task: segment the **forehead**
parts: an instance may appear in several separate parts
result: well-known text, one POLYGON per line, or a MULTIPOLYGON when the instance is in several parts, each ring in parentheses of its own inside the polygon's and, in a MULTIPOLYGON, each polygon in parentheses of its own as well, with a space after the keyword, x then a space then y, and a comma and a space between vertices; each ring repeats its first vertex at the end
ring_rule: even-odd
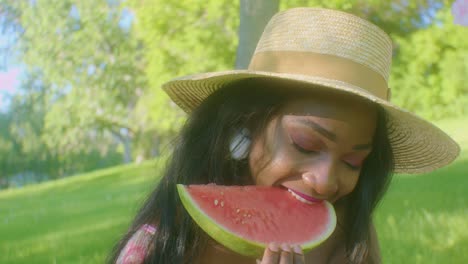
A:
POLYGON ((375 129, 377 116, 377 109, 373 104, 360 98, 333 93, 328 94, 324 93, 305 97, 300 99, 293 100, 285 104, 284 108, 282 109, 281 114, 288 122, 298 122, 305 123, 309 120, 313 122, 318 123, 325 128, 330 130, 344 138, 349 138, 350 136, 359 140, 363 140, 366 138, 373 137, 375 129))

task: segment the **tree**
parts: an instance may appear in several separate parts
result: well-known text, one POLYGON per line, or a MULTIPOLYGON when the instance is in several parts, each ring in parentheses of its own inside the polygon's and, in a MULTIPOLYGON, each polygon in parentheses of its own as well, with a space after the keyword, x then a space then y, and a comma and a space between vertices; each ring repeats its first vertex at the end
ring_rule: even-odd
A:
POLYGON ((115 144, 113 148, 109 149, 103 149, 108 146, 104 144, 94 144, 88 151, 60 153, 48 147, 43 139, 44 126, 45 124, 44 120, 50 107, 50 103, 47 98, 47 84, 44 84, 39 73, 34 74, 30 73, 27 78, 23 80, 18 92, 13 96, 11 105, 7 112, 0 115, 0 163, 2 170, 0 170, 0 178, 5 178, 14 175, 28 174, 32 181, 37 181, 57 178, 108 166, 115 165, 121 162, 122 156, 116 151, 115 144))
POLYGON ((125 23, 130 17, 128 12, 120 5, 120 1, 105 1, 38 0, 15 3, 21 12, 18 18, 22 28, 26 29, 19 43, 22 61, 28 66, 29 71, 41 70, 43 81, 50 84, 48 95, 53 104, 45 116, 45 129, 43 137, 48 145, 61 153, 86 151, 97 142, 101 144, 110 144, 117 139, 124 146, 125 162, 131 161, 131 141, 141 133, 143 125, 135 113, 135 108, 146 87, 146 79, 141 77, 143 68, 137 40, 132 37, 131 26, 125 23))
POLYGON ((105 153, 114 153, 117 141, 127 162, 136 157, 144 159, 157 155, 160 147, 171 139, 186 117, 161 89, 161 84, 175 77, 196 73, 246 67, 265 23, 276 10, 302 6, 318 6, 350 12, 373 22, 390 34, 394 42, 394 62, 390 85, 394 91, 394 103, 434 119, 466 113, 466 42, 466 29, 452 25, 447 0, 395 0, 391 1, 363 0, 349 1, 341 0, 239 1, 219 0, 183 0, 179 1, 145 0, 108 0, 104 1, 42 0, 28 1, 0 0, 0 22, 2 31, 13 31, 18 35, 17 45, 21 62, 27 65, 30 78, 25 81, 22 96, 15 99, 14 110, 1 117, 2 127, 0 135, 0 153, 14 153, 0 157, 1 162, 10 162, 21 155, 44 155, 34 150, 47 148, 50 162, 56 157, 62 157, 55 166, 63 172, 80 169, 70 164, 76 157, 105 157, 105 153), (26 130, 30 137, 21 137, 26 130), (28 103, 41 106, 28 107, 28 103))
POLYGON ((225 69, 232 69, 235 59, 235 50, 237 46, 238 5, 237 1, 219 0, 198 1, 194 0, 171 1, 153 0, 133 0, 128 2, 135 15, 135 30, 138 38, 142 39, 144 50, 145 71, 149 86, 147 96, 139 102, 141 116, 145 121, 147 131, 153 135, 158 135, 162 140, 169 139, 179 128, 185 118, 185 114, 173 103, 169 99, 167 95, 162 91, 161 86, 164 82, 176 77, 199 72, 215 71, 225 69))
POLYGON ((240 0, 240 21, 238 37, 239 41, 237 51, 235 68, 240 69, 246 69, 255 50, 258 41, 266 25, 272 16, 278 11, 279 5, 279 0, 259 0, 255 1, 247 0, 240 0))
POLYGON ((15 148, 9 128, 11 122, 11 118, 7 113, 0 112, 0 168, 2 168, 0 171, 0 190, 2 187, 2 185, 6 185, 5 181, 1 179, 3 179, 10 174, 11 174, 12 168, 10 164, 15 151, 15 148))
POLYGON ((453 24, 453 19, 450 13, 450 8, 448 4, 437 13, 435 21, 428 27, 415 32, 406 38, 393 38, 396 45, 393 72, 391 76, 390 85, 394 92, 393 101, 407 109, 427 118, 434 120, 450 117, 465 116, 468 112, 468 28, 453 24))

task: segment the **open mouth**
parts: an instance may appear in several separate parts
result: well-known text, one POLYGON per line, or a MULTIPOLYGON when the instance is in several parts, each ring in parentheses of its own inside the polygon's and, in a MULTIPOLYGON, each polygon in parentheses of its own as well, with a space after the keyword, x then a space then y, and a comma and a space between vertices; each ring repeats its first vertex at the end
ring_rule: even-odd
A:
POLYGON ((307 195, 297 191, 287 188, 288 192, 289 192, 297 199, 302 202, 309 204, 317 203, 323 201, 320 199, 318 199, 307 195))

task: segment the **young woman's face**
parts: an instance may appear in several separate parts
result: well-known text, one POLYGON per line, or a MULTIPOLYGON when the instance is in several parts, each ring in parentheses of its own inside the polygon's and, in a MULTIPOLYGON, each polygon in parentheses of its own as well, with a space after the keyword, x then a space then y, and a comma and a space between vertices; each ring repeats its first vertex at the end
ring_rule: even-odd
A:
POLYGON ((278 115, 269 122, 264 133, 254 138, 249 158, 249 164, 252 177, 257 185, 276 186, 282 186, 306 200, 314 201, 321 200, 327 200, 333 203, 342 197, 350 193, 356 186, 363 163, 372 148, 372 141, 376 126, 377 111, 371 105, 353 97, 325 94, 319 94, 311 98, 306 98, 287 104, 278 115))

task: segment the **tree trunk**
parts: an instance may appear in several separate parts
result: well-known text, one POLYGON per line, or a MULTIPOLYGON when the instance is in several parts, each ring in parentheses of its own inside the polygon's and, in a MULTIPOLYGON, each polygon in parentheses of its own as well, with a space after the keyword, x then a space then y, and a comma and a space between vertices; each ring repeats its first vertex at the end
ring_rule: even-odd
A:
POLYGON ((246 69, 250 62, 251 57, 256 47, 256 45, 266 25, 270 19, 279 9, 279 0, 240 0, 240 14, 239 37, 239 43, 237 51, 236 64, 236 69, 246 69))
POLYGON ((132 162, 132 138, 130 134, 129 133, 128 129, 125 128, 116 130, 111 128, 110 131, 117 139, 119 141, 122 143, 124 150, 123 160, 124 164, 127 164, 132 162))
POLYGON ((129 135, 127 134, 128 135, 123 135, 123 139, 124 153, 124 163, 127 164, 132 162, 132 142, 129 135))

